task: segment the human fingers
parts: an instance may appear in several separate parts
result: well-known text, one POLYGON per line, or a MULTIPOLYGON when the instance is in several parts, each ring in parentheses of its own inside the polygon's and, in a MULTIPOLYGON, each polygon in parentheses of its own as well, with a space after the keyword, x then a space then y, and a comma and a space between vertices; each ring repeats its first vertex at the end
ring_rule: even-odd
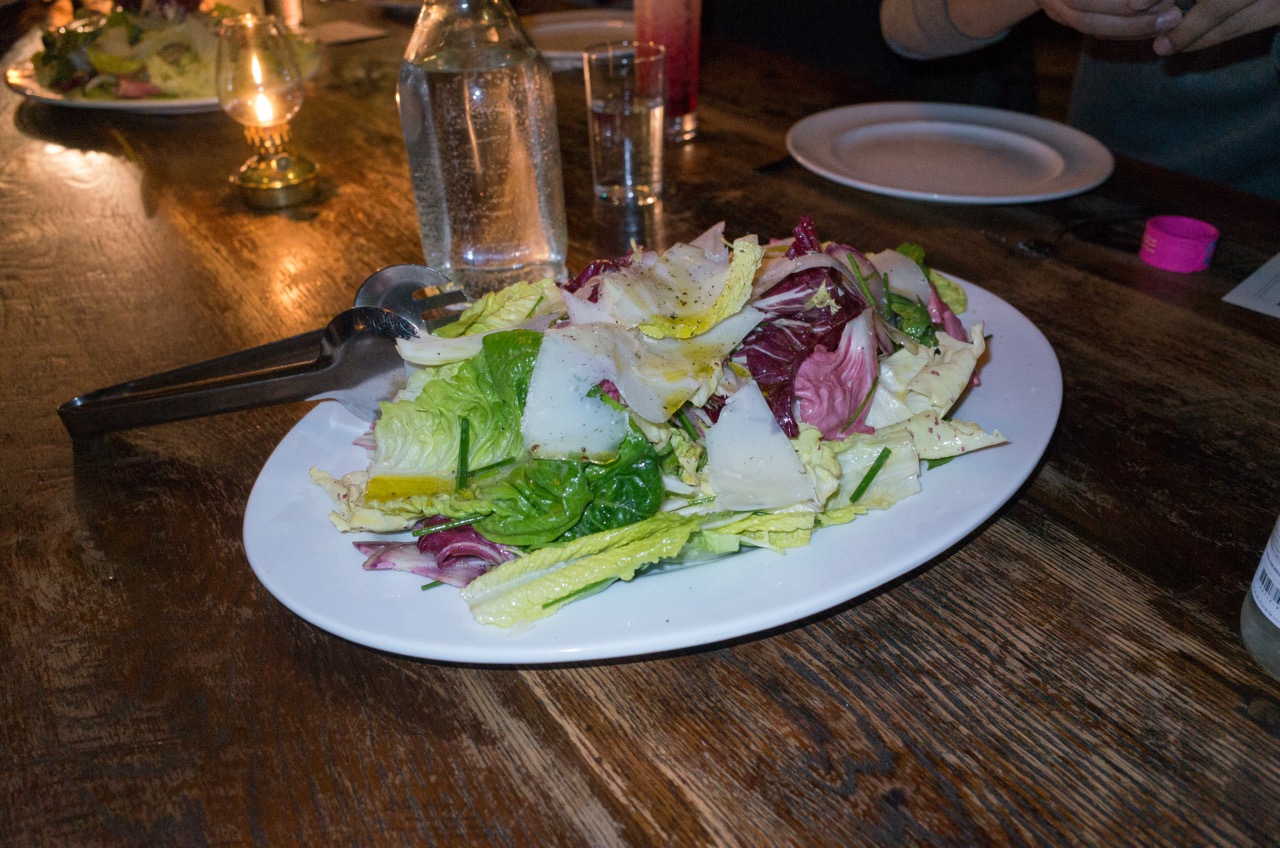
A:
POLYGON ((1167 56, 1181 51, 1207 48, 1239 36, 1280 24, 1280 0, 1204 0, 1191 8, 1175 28, 1155 38, 1153 48, 1158 55, 1167 56))
POLYGON ((1150 39, 1172 28, 1181 20, 1182 14, 1170 0, 1161 0, 1142 11, 1135 11, 1129 5, 1132 0, 1042 0, 1041 7, 1051 19, 1086 34, 1106 39, 1150 39))

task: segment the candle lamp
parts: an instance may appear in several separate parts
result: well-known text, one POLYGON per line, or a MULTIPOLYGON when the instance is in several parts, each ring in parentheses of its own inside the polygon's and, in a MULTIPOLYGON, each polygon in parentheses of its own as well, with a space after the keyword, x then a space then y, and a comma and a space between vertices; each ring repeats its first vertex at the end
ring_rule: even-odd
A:
POLYGON ((305 201, 315 194, 318 170, 316 165, 291 148, 289 122, 300 109, 303 99, 302 76, 290 45, 286 29, 274 18, 250 15, 223 18, 220 31, 217 64, 217 82, 219 102, 225 112, 244 127, 245 136, 255 152, 231 178, 247 202, 254 206, 266 208, 281 208, 305 201))

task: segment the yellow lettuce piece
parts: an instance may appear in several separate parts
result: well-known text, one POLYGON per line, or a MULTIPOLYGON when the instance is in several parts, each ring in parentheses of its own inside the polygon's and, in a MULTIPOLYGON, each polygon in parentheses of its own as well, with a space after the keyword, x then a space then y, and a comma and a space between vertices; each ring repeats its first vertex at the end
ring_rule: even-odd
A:
POLYGON ((486 293, 462 312, 457 321, 435 330, 435 335, 444 338, 454 338, 516 327, 539 316, 561 314, 564 310, 564 304, 559 290, 552 279, 546 278, 533 282, 519 282, 500 290, 486 293))
POLYGON ((740 543, 781 552, 790 548, 804 547, 809 544, 815 525, 816 513, 806 510, 784 512, 748 514, 730 523, 702 532, 712 550, 731 549, 728 539, 736 539, 740 543))
POLYGON ((734 240, 728 267, 723 270, 709 266, 704 250, 687 245, 676 245, 665 253, 647 275, 657 293, 658 310, 637 326, 644 334, 653 338, 672 338, 686 339, 705 333, 725 318, 736 313, 745 305, 751 294, 753 277, 765 252, 753 235, 734 240))

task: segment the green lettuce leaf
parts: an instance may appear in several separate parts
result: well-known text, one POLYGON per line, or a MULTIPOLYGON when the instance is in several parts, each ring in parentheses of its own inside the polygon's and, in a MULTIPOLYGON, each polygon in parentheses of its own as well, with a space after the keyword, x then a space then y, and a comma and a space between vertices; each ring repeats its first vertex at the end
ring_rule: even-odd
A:
POLYGON ((578 524, 593 495, 581 463, 569 460, 528 460, 516 466, 501 482, 486 488, 484 497, 492 506, 492 511, 474 525, 485 538, 498 543, 521 546, 535 546, 551 542, 578 524))
POLYGON ((381 417, 375 426, 376 447, 365 498, 369 501, 390 501, 414 495, 433 495, 453 488, 460 452, 460 421, 468 420, 469 438, 467 466, 475 470, 517 457, 522 451, 520 419, 541 335, 533 331, 516 330, 485 335, 479 353, 470 359, 442 369, 425 369, 414 383, 421 382, 420 391, 414 396, 383 404, 381 417))
POLYGON ((653 446, 639 432, 632 430, 620 445, 618 456, 606 463, 589 463, 573 460, 527 459, 503 479, 489 486, 476 486, 476 494, 492 511, 474 525, 481 534, 495 542, 528 547, 568 541, 649 518, 661 509, 664 493, 658 458, 653 446))

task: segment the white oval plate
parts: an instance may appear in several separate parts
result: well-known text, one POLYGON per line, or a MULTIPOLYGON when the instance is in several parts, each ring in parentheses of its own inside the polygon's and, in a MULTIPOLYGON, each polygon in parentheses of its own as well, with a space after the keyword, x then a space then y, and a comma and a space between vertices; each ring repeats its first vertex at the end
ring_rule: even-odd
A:
POLYGON ((636 39, 636 33, 633 15, 627 11, 599 10, 581 10, 542 13, 526 16, 522 21, 531 39, 553 70, 565 70, 582 67, 582 51, 589 46, 605 42, 636 39))
POLYGON ((31 100, 52 105, 81 109, 160 115, 171 115, 215 112, 221 110, 217 97, 200 98, 97 99, 67 96, 42 86, 36 79, 33 66, 28 59, 8 67, 5 78, 9 87, 31 100))
POLYGON ((365 572, 352 540, 376 536, 341 534, 327 521, 332 501, 307 475, 313 465, 338 475, 368 465, 366 452, 351 443, 368 428, 337 403, 322 403, 305 416, 276 448, 259 475, 245 510, 244 541, 248 561, 264 586, 289 609, 318 627, 362 645, 414 657, 478 664, 539 664, 595 660, 683 649, 756 633, 826 611, 908 572, 954 546, 997 511, 1032 474, 1054 431, 1062 399, 1061 371, 1053 350, 1037 328, 1009 304, 977 286, 964 284, 970 300, 965 322, 983 321, 991 338, 979 385, 961 404, 957 416, 1003 432, 1010 441, 922 473, 922 492, 884 510, 815 533, 811 545, 782 555, 758 549, 698 566, 643 576, 576 603, 528 627, 512 631, 476 623, 457 590, 445 585, 423 592, 424 579, 401 572, 365 572))
POLYGON ((1114 157, 1099 141, 1071 127, 1032 115, 984 107, 941 103, 889 102, 842 107, 809 116, 793 126, 787 136, 787 149, 802 166, 833 181, 879 194, 920 200, 966 204, 1026 203, 1059 198, 1089 190, 1104 181, 1114 170, 1114 157))

